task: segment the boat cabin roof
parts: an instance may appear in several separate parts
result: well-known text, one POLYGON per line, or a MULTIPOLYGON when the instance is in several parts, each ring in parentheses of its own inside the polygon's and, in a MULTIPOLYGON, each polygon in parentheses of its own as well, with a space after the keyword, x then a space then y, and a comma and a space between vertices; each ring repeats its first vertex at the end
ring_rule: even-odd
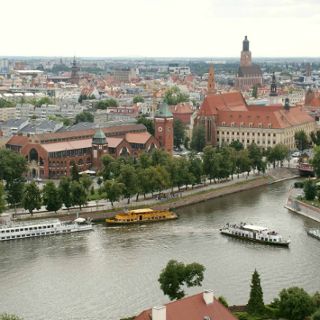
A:
POLYGON ((269 230, 265 227, 253 225, 244 225, 243 228, 247 230, 254 231, 264 231, 269 230))
POLYGON ((142 208, 144 209, 140 209, 130 210, 130 213, 134 213, 138 214, 143 213, 148 213, 153 212, 153 209, 149 208, 142 208))

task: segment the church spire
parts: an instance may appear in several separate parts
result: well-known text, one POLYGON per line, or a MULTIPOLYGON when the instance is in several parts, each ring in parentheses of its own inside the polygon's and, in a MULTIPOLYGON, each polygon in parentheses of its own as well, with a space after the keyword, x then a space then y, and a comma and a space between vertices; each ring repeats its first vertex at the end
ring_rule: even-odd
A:
POLYGON ((273 71, 272 80, 272 81, 270 89, 270 96, 278 96, 277 89, 277 87, 275 74, 273 71))
POLYGON ((248 41, 247 36, 245 36, 245 39, 243 41, 243 47, 242 51, 249 51, 249 39, 248 41))
POLYGON ((213 64, 211 64, 209 70, 208 80, 207 93, 210 94, 215 94, 216 92, 215 84, 214 69, 213 64))

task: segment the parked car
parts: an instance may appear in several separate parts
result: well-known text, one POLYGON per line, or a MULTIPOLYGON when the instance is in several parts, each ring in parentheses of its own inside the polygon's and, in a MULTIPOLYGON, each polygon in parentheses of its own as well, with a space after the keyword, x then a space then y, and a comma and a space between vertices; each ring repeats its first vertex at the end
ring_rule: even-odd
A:
POLYGON ((296 152, 294 152, 291 156, 295 158, 302 156, 300 155, 302 154, 298 151, 296 152))

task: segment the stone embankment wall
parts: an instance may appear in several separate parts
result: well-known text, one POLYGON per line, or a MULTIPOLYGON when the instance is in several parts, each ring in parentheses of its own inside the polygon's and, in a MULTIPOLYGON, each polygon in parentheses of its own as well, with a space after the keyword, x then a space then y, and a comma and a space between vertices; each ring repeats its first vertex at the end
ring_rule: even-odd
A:
POLYGON ((320 222, 320 208, 310 205, 290 196, 289 197, 285 206, 289 210, 301 215, 305 216, 316 221, 320 222))
MULTIPOLYGON (((174 198, 166 201, 150 200, 145 204, 144 201, 138 202, 134 202, 129 206, 125 206, 129 209, 140 207, 150 207, 154 209, 174 209, 187 206, 219 197, 256 188, 262 186, 296 177, 297 173, 294 169, 282 168, 278 168, 269 170, 268 175, 252 176, 247 180, 238 181, 236 178, 225 183, 208 185, 191 190, 181 192, 180 197, 174 198)), ((70 220, 75 218, 77 212, 82 217, 86 218, 89 217, 94 221, 103 221, 107 218, 111 217, 120 212, 123 208, 119 207, 114 210, 110 210, 110 207, 103 205, 98 205, 96 206, 86 207, 81 210, 74 208, 69 211, 61 210, 58 213, 50 212, 37 213, 32 217, 28 214, 17 215, 16 219, 22 220, 32 218, 37 219, 42 218, 58 218, 62 220, 70 220)))

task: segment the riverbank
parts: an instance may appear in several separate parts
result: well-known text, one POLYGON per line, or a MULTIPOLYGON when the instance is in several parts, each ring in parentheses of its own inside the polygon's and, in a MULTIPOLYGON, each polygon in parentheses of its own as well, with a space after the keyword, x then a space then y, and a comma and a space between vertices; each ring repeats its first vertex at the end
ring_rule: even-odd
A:
POLYGON ((176 193, 177 197, 169 199, 165 199, 159 200, 155 198, 144 200, 140 200, 127 205, 119 202, 117 207, 113 208, 107 205, 99 204, 84 208, 80 210, 76 208, 69 210, 61 210, 56 213, 52 212, 46 212, 36 213, 31 217, 29 213, 20 214, 15 217, 16 220, 24 220, 50 218, 58 218, 62 220, 71 220, 76 218, 78 214, 84 218, 90 218, 95 222, 99 222, 111 217, 120 212, 125 208, 130 209, 145 207, 150 207, 154 209, 170 209, 172 210, 216 198, 260 187, 285 180, 292 179, 297 177, 297 173, 295 169, 283 168, 276 168, 269 171, 267 175, 253 175, 239 179, 235 177, 234 179, 219 183, 214 183, 187 189, 176 193))
POLYGON ((289 195, 285 208, 297 214, 302 215, 311 219, 315 221, 320 222, 320 208, 304 202, 290 195, 289 195))

